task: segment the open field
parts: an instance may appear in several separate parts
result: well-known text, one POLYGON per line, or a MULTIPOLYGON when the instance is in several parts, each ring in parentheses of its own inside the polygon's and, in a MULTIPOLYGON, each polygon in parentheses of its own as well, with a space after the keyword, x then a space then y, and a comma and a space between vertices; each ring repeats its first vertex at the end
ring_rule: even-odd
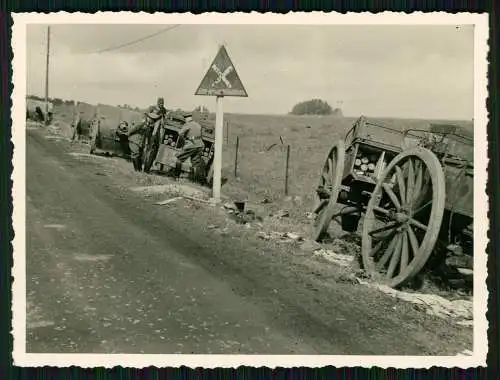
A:
MULTIPOLYGON (((286 145, 291 145, 290 165, 289 195, 304 197, 304 201, 310 198, 318 179, 318 173, 329 149, 338 138, 343 138, 357 118, 348 117, 340 118, 330 116, 253 115, 225 114, 225 122, 229 120, 229 129, 228 144, 224 143, 223 162, 223 176, 231 179, 225 187, 229 193, 253 200, 265 198, 278 200, 284 196, 286 145), (238 170, 239 179, 235 182, 234 167, 237 137, 239 137, 238 170), (267 150, 272 144, 277 144, 268 151, 267 150)), ((411 128, 426 130, 431 122, 452 122, 472 129, 472 121, 456 121, 377 118, 370 118, 370 121, 400 130, 411 128)), ((137 122, 143 118, 141 112, 104 105, 99 105, 99 113, 112 123, 117 123, 118 119, 137 122)), ((62 105, 54 108, 55 118, 70 124, 74 114, 73 106, 62 105)), ((83 119, 90 119, 94 114, 97 107, 80 102, 78 108, 83 119)))
MULTIPOLYGON (((307 226, 296 226, 295 222, 308 223, 305 213, 313 208, 313 194, 319 178, 319 171, 331 146, 340 138, 344 138, 345 134, 353 125, 357 118, 348 117, 320 116, 266 115, 225 114, 225 122, 229 121, 229 131, 227 141, 225 135, 224 142, 222 176, 229 179, 222 189, 223 194, 231 198, 256 202, 269 199, 271 209, 287 208, 290 213, 290 224, 303 233, 307 233, 307 226), (288 194, 292 199, 285 197, 285 165, 287 144, 291 149, 290 158, 288 194), (239 140, 237 177, 234 176, 234 171, 237 136, 239 140)), ((408 129, 427 129, 432 122, 444 123, 451 122, 472 129, 472 121, 456 121, 377 118, 369 118, 370 121, 399 130, 408 129)), ((118 125, 118 120, 139 121, 142 117, 140 112, 111 106, 99 105, 99 113, 111 123, 118 125)), ((70 123, 74 114, 74 107, 64 104, 54 107, 55 119, 70 123)), ((80 102, 78 108, 82 119, 90 119, 94 114, 97 107, 80 102)), ((281 228, 290 228, 287 224, 281 228)), ((215 119, 213 113, 210 118, 215 119)))

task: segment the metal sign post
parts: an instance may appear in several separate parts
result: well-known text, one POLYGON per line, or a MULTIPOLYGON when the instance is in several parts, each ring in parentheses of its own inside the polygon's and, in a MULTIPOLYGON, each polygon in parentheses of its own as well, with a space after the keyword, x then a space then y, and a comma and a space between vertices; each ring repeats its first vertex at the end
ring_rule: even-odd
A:
POLYGON ((220 202, 221 177, 222 161, 223 133, 223 119, 224 119, 222 102, 224 96, 249 97, 224 46, 221 46, 217 55, 210 66, 205 76, 201 82, 195 94, 195 95, 216 96, 216 114, 215 137, 213 188, 213 198, 216 203, 220 202))
POLYGON ((213 197, 216 202, 220 201, 221 176, 222 164, 222 158, 223 124, 223 96, 216 96, 216 114, 215 137, 214 166, 213 187, 213 197))

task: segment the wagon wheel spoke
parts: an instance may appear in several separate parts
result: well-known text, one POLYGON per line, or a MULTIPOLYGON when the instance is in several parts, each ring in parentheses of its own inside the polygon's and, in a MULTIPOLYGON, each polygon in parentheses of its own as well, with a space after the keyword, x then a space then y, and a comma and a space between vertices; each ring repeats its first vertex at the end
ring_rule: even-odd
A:
POLYGON ((400 268, 400 273, 404 271, 408 265, 409 257, 408 236, 408 232, 404 230, 403 234, 402 249, 401 253, 400 268))
POLYGON ((411 158, 409 158, 408 161, 408 173, 407 192, 406 199, 410 202, 413 198, 414 191, 415 185, 415 180, 413 163, 411 158))
POLYGON ((406 235, 399 234, 397 237, 397 242, 394 249, 394 252, 391 258, 387 272, 386 276, 389 278, 392 278, 397 265, 399 262, 401 255, 403 239, 404 238, 402 237, 406 235))
POLYGON ((396 247, 398 243, 400 236, 401 235, 396 235, 391 241, 384 253, 383 255, 377 263, 376 265, 379 270, 383 269, 393 254, 396 247))
POLYGON ((429 201, 425 203, 425 204, 421 206, 416 210, 411 213, 414 215, 416 215, 430 205, 432 205, 432 200, 429 201))
POLYGON ((414 188, 414 193, 412 198, 407 201, 412 204, 413 204, 418 201, 421 194, 422 188, 422 183, 423 177, 422 170, 422 166, 419 161, 416 165, 416 169, 417 173, 414 188))
POLYGON ((396 171, 399 188, 399 192, 401 199, 401 203, 404 204, 406 203, 405 200, 406 189, 404 181, 404 179, 402 171, 400 167, 396 165, 395 167, 396 171))
POLYGON ((424 231, 427 231, 428 227, 422 223, 415 219, 411 218, 410 220, 409 218, 409 223, 415 226, 424 231))
POLYGON ((375 212, 376 211, 379 212, 385 215, 389 215, 390 211, 384 208, 378 206, 374 206, 373 208, 375 212))
POLYGON ((416 236, 412 228, 410 226, 407 231, 410 242, 411 247, 413 252, 413 256, 417 256, 419 251, 419 244, 416 236))
POLYGON ((372 249, 370 252, 370 256, 374 256, 382 247, 384 243, 384 240, 380 240, 372 249))
POLYGON ((369 232, 370 235, 372 236, 377 233, 382 232, 389 230, 394 229, 400 226, 401 224, 402 223, 395 222, 394 223, 385 225, 385 226, 378 228, 369 232))
POLYGON ((386 192, 392 202, 398 211, 401 207, 401 204, 395 194, 387 183, 383 183, 382 186, 386 192))

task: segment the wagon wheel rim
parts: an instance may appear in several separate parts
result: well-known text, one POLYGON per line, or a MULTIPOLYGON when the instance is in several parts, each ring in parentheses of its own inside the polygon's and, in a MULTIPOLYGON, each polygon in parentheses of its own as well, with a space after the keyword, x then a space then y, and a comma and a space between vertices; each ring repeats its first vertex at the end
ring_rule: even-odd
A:
POLYGON ((381 176, 373 192, 367 207, 363 224, 362 247, 363 266, 375 277, 393 288, 402 285, 420 272, 431 254, 438 238, 444 213, 445 197, 445 182, 443 170, 437 157, 429 150, 420 147, 405 150, 392 160, 381 176))
POLYGON ((320 239, 322 235, 326 232, 335 213, 338 195, 339 195, 344 165, 345 155, 344 144, 343 140, 339 140, 330 150, 328 154, 320 174, 319 182, 315 192, 315 202, 314 209, 315 217, 312 223, 312 239, 316 241, 320 239), (324 193, 327 198, 320 196, 319 192, 324 193))

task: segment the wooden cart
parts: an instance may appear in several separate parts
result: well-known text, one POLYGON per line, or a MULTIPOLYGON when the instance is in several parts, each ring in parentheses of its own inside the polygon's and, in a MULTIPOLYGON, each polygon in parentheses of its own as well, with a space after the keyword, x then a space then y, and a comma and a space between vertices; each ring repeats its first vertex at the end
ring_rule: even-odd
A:
POLYGON ((439 254, 437 247, 446 247, 455 254, 472 255, 473 195, 473 136, 470 131, 455 125, 431 125, 430 130, 414 130, 400 131, 370 122, 364 117, 360 117, 343 140, 339 140, 330 150, 322 170, 316 193, 315 217, 312 228, 312 238, 319 241, 326 232, 332 220, 338 221, 344 231, 355 232, 362 217, 362 256, 364 268, 371 274, 392 287, 400 286, 414 277, 422 270, 433 252, 439 254))

